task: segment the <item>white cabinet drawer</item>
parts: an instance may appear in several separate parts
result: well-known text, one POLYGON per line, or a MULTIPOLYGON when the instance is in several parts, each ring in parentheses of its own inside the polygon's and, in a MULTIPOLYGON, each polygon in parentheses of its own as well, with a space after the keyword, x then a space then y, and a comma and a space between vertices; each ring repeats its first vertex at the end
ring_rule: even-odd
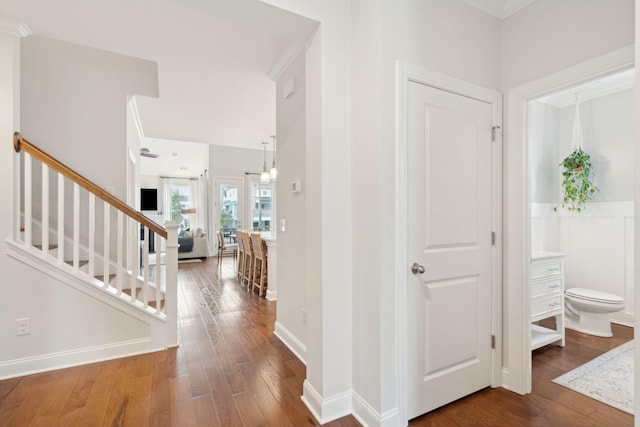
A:
POLYGON ((546 263, 541 265, 533 264, 531 268, 531 278, 535 279, 552 276, 559 275, 562 273, 561 262, 555 263, 546 263))
POLYGON ((531 297, 536 298, 544 295, 548 295, 556 293, 561 293, 563 284, 561 279, 563 278, 559 277, 554 279, 537 282, 532 282, 531 287, 531 297))
POLYGON ((544 314, 560 310, 563 310, 562 304, 563 298, 562 294, 556 296, 532 302, 531 307, 531 315, 533 319, 544 314))

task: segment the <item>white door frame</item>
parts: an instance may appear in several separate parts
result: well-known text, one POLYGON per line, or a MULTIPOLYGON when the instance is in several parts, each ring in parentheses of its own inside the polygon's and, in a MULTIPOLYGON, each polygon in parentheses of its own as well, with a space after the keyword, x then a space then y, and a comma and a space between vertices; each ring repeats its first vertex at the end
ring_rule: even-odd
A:
POLYGON ((634 46, 628 46, 518 87, 508 92, 506 115, 505 174, 504 201, 505 199, 504 252, 504 288, 507 294, 505 320, 507 334, 504 338, 508 356, 504 362, 503 373, 503 386, 520 394, 531 393, 530 309, 529 262, 531 254, 531 206, 530 183, 529 148, 527 137, 527 104, 529 100, 567 87, 633 67, 634 61, 634 46))
MULTIPOLYGON (((408 320, 406 316, 408 306, 407 295, 409 266, 410 262, 407 251, 408 239, 408 200, 407 187, 408 141, 407 128, 408 116, 407 101, 408 83, 412 81, 488 103, 492 105, 495 126, 502 126, 502 98, 500 93, 486 88, 428 70, 411 64, 398 61, 396 65, 396 193, 395 207, 396 225, 395 232, 396 238, 395 245, 396 261, 395 272, 397 285, 396 290, 397 336, 396 346, 398 359, 396 375, 400 418, 405 424, 408 420, 405 402, 408 391, 407 386, 407 357, 408 353, 407 330, 408 320)), ((492 386, 501 386, 502 344, 502 290, 501 286, 502 264, 502 234, 501 229, 502 215, 502 143, 501 132, 496 132, 496 137, 493 143, 492 200, 493 211, 492 224, 496 234, 495 244, 493 248, 492 287, 493 291, 492 302, 492 333, 496 338, 496 344, 492 354, 492 386)))

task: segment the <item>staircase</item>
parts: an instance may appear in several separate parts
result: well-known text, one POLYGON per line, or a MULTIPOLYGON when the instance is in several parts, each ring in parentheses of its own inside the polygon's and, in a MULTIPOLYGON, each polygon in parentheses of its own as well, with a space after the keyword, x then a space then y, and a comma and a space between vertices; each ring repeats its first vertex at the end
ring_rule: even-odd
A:
POLYGON ((169 221, 163 228, 92 182, 77 173, 24 139, 16 132, 14 139, 15 156, 14 165, 14 229, 12 239, 8 240, 9 255, 115 308, 148 324, 150 329, 148 351, 177 346, 177 225, 169 221), (153 230, 158 253, 150 253, 149 230, 153 230))

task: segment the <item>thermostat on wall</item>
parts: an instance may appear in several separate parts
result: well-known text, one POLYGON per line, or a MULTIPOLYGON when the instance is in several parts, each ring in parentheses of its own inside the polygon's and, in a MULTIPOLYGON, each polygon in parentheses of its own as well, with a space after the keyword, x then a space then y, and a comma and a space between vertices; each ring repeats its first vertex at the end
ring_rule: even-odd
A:
POLYGON ((291 192, 296 193, 302 192, 301 191, 301 182, 300 180, 296 180, 291 182, 291 192))

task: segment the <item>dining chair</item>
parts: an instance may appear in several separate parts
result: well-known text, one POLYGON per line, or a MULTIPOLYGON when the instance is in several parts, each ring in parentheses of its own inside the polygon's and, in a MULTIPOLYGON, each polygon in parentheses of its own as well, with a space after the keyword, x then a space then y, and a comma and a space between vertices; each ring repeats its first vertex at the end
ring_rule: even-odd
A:
POLYGON ((240 230, 236 230, 236 239, 238 247, 238 252, 237 275, 238 282, 242 282, 242 278, 244 277, 244 270, 246 266, 246 252, 244 244, 244 240, 241 236, 245 233, 240 230))
POLYGON ((251 289, 253 273, 255 266, 255 259, 253 249, 251 244, 251 240, 250 233, 247 231, 242 233, 243 243, 245 250, 245 265, 243 270, 244 272, 242 279, 243 286, 247 285, 247 289, 251 289))
POLYGON ((235 267, 235 263, 237 255, 237 251, 238 247, 237 244, 226 244, 225 241, 224 235, 222 231, 218 231, 217 236, 218 234, 218 263, 221 267, 221 257, 227 254, 233 254, 234 265, 235 267))
POLYGON ((257 287, 259 291, 259 296, 263 296, 265 294, 268 283, 267 270, 267 255, 265 245, 259 233, 251 233, 251 242, 254 254, 254 266, 252 280, 252 290, 257 287))

